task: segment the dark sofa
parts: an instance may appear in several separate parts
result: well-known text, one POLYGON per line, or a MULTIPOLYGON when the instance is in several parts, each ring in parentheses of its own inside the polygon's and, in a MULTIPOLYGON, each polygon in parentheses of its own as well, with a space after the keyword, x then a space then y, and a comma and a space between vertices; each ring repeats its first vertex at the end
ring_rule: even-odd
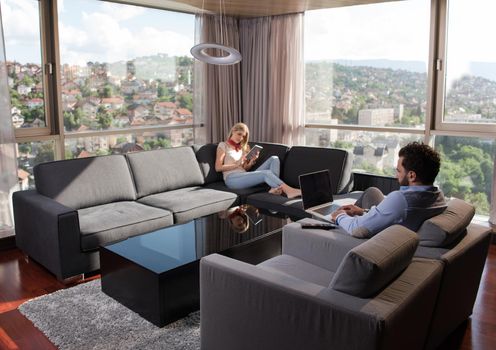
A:
MULTIPOLYGON (((300 218, 306 216, 299 200, 289 200, 285 197, 268 194, 265 186, 238 191, 230 190, 225 186, 220 173, 215 172, 216 143, 201 146, 173 148, 134 153, 49 162, 37 165, 34 170, 36 189, 15 192, 13 196, 14 217, 16 228, 16 242, 18 247, 61 279, 99 269, 98 247, 103 244, 141 234, 217 212, 242 203, 251 203, 272 211, 282 211, 300 218)), ((281 159, 283 180, 296 187, 299 174, 328 168, 331 172, 336 194, 348 191, 352 186, 351 157, 348 151, 313 147, 289 147, 280 144, 260 143, 264 148, 258 164, 262 163, 268 156, 277 155, 281 159)))

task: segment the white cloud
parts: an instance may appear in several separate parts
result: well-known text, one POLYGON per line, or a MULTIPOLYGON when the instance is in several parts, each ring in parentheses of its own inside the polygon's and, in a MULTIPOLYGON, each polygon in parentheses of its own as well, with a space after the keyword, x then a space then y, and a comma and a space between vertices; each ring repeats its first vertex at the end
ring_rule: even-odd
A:
POLYGON ((307 12, 305 16, 305 60, 346 58, 351 59, 376 59, 380 58, 410 60, 427 60, 428 56, 429 24, 429 1, 422 0, 418 1, 408 1, 356 6, 307 12))
POLYGON ((122 4, 118 4, 106 2, 101 5, 101 10, 106 14, 110 15, 115 19, 119 21, 123 21, 140 15, 145 12, 145 8, 141 7, 133 6, 132 5, 124 6, 122 4))
POLYGON ((149 26, 132 31, 120 23, 121 16, 116 17, 106 12, 94 12, 89 14, 83 12, 81 29, 67 24, 61 25, 60 39, 62 63, 67 63, 84 65, 88 61, 111 62, 126 60, 142 56, 160 53, 166 53, 170 55, 182 55, 189 54, 189 50, 193 44, 193 38, 175 32, 157 29, 149 26))
POLYGON ((39 27, 33 24, 39 23, 38 3, 31 0, 4 0, 2 3, 2 18, 5 35, 8 41, 15 42, 39 42, 39 27))

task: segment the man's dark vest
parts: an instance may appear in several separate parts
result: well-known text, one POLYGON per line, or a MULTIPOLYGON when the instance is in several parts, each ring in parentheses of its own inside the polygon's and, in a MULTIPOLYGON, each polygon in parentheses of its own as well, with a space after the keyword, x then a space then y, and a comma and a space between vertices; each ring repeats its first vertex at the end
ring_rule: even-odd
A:
POLYGON ((418 230, 424 221, 443 212, 447 206, 443 193, 436 187, 432 187, 425 191, 401 191, 407 202, 408 206, 405 220, 400 224, 414 231, 418 230))

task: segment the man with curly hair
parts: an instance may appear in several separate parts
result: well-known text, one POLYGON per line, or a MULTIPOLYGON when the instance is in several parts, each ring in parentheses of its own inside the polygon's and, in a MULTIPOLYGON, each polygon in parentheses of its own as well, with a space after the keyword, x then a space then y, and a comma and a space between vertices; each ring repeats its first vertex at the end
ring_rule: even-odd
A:
POLYGON ((394 224, 399 224, 416 231, 424 221, 444 211, 446 207, 446 203, 443 193, 433 185, 440 168, 441 159, 438 153, 428 145, 416 142, 412 142, 400 149, 396 172, 396 176, 400 185, 400 190, 392 192, 385 197, 380 190, 374 187, 367 189, 354 205, 347 205, 343 206, 331 214, 331 219, 350 234, 360 237, 370 237, 394 224))

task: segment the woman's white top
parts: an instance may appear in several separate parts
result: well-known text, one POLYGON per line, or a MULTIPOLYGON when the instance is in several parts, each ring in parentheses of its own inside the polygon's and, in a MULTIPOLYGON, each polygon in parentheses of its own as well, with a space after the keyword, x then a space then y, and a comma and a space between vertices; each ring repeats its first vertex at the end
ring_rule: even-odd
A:
MULTIPOLYGON (((231 147, 225 142, 220 142, 217 147, 221 149, 225 152, 225 156, 223 164, 228 165, 239 163, 243 155, 243 150, 241 149, 238 151, 231 147)), ((223 172, 223 177, 225 181, 226 179, 229 174, 242 172, 246 172, 246 170, 240 166, 239 167, 232 170, 226 171, 223 172)))

